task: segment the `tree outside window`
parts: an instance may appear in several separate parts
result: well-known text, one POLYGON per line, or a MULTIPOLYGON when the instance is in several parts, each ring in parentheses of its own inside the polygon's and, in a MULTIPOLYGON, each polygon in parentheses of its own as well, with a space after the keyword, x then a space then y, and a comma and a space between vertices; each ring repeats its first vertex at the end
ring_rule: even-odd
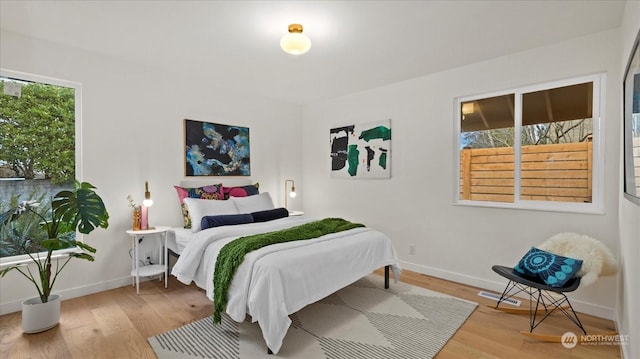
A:
MULTIPOLYGON (((51 196, 60 190, 72 188, 76 173, 76 103, 79 89, 72 86, 58 85, 47 79, 41 79, 30 75, 28 79, 9 76, 3 70, 3 75, 0 79, 0 214, 11 208, 16 208, 20 202, 29 201, 39 202, 43 211, 50 207, 51 196)), ((9 257, 42 251, 33 244, 38 242, 44 234, 36 214, 28 214, 0 228, 0 257, 9 257)), ((46 211, 42 216, 48 218, 46 211)))

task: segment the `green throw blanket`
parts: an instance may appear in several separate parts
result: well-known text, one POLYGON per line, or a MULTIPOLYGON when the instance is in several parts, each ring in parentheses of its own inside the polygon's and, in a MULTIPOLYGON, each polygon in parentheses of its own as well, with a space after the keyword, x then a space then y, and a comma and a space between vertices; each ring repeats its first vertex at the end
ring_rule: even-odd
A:
POLYGON ((227 293, 237 269, 243 261, 246 254, 250 252, 268 245, 298 240, 303 240, 310 239, 359 227, 364 227, 364 225, 350 222, 340 218, 326 218, 321 220, 308 223, 282 230, 242 237, 228 243, 222 248, 218 255, 216 262, 214 276, 214 323, 221 323, 221 313, 225 310, 227 302, 227 293))

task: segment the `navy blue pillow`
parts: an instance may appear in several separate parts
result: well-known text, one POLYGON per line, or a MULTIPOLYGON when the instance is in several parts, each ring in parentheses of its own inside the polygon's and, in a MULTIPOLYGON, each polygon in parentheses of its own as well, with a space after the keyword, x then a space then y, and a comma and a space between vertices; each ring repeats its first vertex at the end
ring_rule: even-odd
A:
POLYGON ((545 284, 552 287, 563 287, 569 280, 573 278, 580 269, 583 262, 582 260, 565 257, 532 247, 514 268, 515 271, 534 280, 545 284))
POLYGON ((224 215, 206 216, 202 217, 201 222, 201 229, 204 230, 204 229, 222 226, 229 225, 234 225, 252 223, 254 222, 253 217, 249 214, 231 214, 229 215, 224 215))
POLYGON ((254 222, 264 222, 282 218, 290 216, 288 210, 284 208, 275 208, 277 209, 266 210, 262 211, 254 212, 250 214, 252 217, 254 222))

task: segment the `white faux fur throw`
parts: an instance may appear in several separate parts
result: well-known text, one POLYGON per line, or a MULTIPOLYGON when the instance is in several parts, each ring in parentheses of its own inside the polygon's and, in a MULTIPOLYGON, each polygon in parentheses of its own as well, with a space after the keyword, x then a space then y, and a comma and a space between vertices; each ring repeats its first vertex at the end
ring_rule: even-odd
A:
POLYGON ((616 274, 618 270, 618 264, 608 247, 598 240, 585 235, 569 232, 556 234, 541 244, 538 248, 562 256, 583 260, 583 264, 577 275, 581 277, 581 286, 588 286, 594 283, 600 275, 604 276, 616 274))

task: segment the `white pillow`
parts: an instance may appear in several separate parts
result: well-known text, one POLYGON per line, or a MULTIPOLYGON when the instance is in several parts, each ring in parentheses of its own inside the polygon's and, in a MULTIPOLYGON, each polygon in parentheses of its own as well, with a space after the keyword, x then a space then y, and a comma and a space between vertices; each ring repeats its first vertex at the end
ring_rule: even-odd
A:
POLYGON ((272 200, 268 192, 264 192, 259 194, 250 196, 242 197, 232 197, 227 201, 232 201, 235 205, 239 213, 243 214, 273 209, 275 208, 272 200))
POLYGON ((191 229, 193 233, 201 231, 201 221, 204 216, 232 214, 239 214, 235 204, 229 200, 215 200, 192 198, 185 198, 183 203, 187 206, 188 212, 191 219, 191 229))

